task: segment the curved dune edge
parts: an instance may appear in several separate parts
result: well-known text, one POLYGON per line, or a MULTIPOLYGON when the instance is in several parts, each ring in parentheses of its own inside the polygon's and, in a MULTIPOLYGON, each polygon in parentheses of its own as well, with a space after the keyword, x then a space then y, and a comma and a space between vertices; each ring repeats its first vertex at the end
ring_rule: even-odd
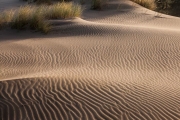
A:
POLYGON ((180 19, 175 17, 161 15, 161 17, 156 17, 152 11, 144 12, 144 8, 137 6, 132 9, 132 2, 124 1, 119 1, 123 9, 118 10, 113 6, 118 2, 114 0, 109 6, 108 10, 98 11, 85 10, 82 19, 78 18, 67 20, 53 20, 53 31, 47 35, 42 35, 38 33, 32 33, 28 31, 17 32, 9 29, 0 31, 0 119, 5 120, 99 120, 134 120, 138 119, 145 120, 180 120, 180 62, 180 19))

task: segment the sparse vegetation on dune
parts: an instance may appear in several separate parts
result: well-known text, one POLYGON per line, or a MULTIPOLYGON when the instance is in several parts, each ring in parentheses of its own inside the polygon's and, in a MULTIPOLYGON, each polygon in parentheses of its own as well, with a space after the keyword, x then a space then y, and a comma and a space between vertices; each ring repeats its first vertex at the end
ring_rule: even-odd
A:
POLYGON ((59 4, 55 4, 52 6, 47 8, 47 10, 45 14, 46 18, 50 19, 65 18, 78 17, 80 16, 82 11, 80 6, 79 5, 75 5, 71 3, 57 3, 59 4))
POLYGON ((35 9, 30 6, 25 6, 23 7, 22 7, 18 10, 16 14, 12 20, 11 24, 10 24, 12 28, 21 29, 22 29, 29 23, 31 18, 33 14, 31 13, 33 13, 33 9, 35 9))
POLYGON ((66 3, 62 2, 64 3, 58 3, 51 5, 32 6, 25 6, 21 7, 18 11, 14 12, 9 12, 5 11, 1 16, 0 14, 0 26, 1 26, 5 23, 12 27, 10 28, 18 29, 22 29, 29 28, 34 30, 38 30, 42 31, 46 33, 50 30, 50 24, 46 21, 50 19, 67 18, 80 17, 82 11, 80 6, 72 3, 66 3))
POLYGON ((167 14, 173 15, 176 16, 180 16, 180 0, 155 0, 157 5, 157 11, 167 14))
POLYGON ((2 26, 3 22, 1 16, 0 19, 0 28, 2 26))
POLYGON ((26 1, 30 3, 35 2, 38 4, 52 4, 53 1, 62 2, 69 2, 73 0, 24 0, 22 1, 26 1))
POLYGON ((137 3, 149 9, 154 10, 156 9, 156 4, 154 0, 130 0, 137 3))
POLYGON ((101 10, 105 4, 106 4, 107 0, 92 0, 91 3, 91 9, 97 10, 101 10))
POLYGON ((176 16, 180 16, 180 0, 130 0, 137 3, 149 9, 154 10, 158 12, 167 14, 176 16))
POLYGON ((5 26, 12 21, 14 14, 15 13, 11 10, 7 10, 9 11, 5 11, 0 14, 0 28, 4 26, 5 26))

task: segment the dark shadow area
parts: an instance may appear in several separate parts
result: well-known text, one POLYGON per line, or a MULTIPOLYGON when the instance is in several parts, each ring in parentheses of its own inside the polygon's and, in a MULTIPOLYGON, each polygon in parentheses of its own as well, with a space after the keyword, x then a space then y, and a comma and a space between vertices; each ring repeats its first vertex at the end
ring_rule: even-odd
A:
POLYGON ((178 0, 155 0, 156 4, 157 4, 157 8, 156 11, 166 14, 174 16, 180 17, 180 1, 178 0))
POLYGON ((7 41, 16 41, 30 39, 34 39, 39 38, 37 39, 49 38, 49 39, 53 38, 57 38, 61 39, 61 37, 65 37, 80 36, 87 36, 92 35, 92 36, 96 35, 101 36, 101 35, 105 35, 109 34, 109 30, 110 31, 114 34, 118 34, 120 31, 121 33, 124 32, 119 29, 115 29, 112 27, 111 27, 107 29, 106 26, 100 25, 80 25, 76 24, 78 25, 67 26, 63 27, 64 26, 56 26, 50 33, 46 34, 40 33, 42 32, 37 32, 29 30, 13 30, 9 28, 10 29, 1 30, 0 33, 0 42, 7 41))
MULTIPOLYGON (((46 34, 43 34, 43 33, 30 30, 17 30, 11 29, 9 28, 4 30, 0 30, 0 43, 6 41, 20 41, 30 39, 43 40, 41 39, 45 38, 50 40, 54 38, 58 38, 61 39, 61 37, 75 37, 80 36, 84 37, 93 36, 106 36, 110 35, 115 36, 120 34, 125 35, 136 35, 136 31, 140 30, 142 33, 141 29, 143 28, 133 27, 132 27, 121 25, 115 25, 107 24, 106 26, 103 24, 97 24, 92 22, 92 24, 90 23, 83 24, 79 23, 75 24, 74 22, 73 26, 71 23, 70 25, 54 26, 50 33, 46 34)), ((147 32, 147 34, 149 30, 147 27, 147 31, 145 30, 142 32, 147 32)), ((155 29, 154 31, 156 31, 155 29)))

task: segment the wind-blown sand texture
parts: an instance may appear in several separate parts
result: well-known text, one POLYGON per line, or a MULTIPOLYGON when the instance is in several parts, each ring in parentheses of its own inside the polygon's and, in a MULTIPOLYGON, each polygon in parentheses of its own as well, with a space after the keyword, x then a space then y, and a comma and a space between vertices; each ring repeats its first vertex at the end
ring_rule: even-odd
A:
MULTIPOLYGON (((33 33, 30 31, 19 31, 7 29, 0 31, 0 119, 3 120, 111 120, 134 120, 138 119, 143 120, 180 120, 180 18, 155 13, 129 1, 123 1, 111 0, 103 11, 93 11, 85 8, 82 19, 78 18, 70 20, 53 20, 53 31, 47 35, 43 35, 39 33, 33 33)), ((5 0, 1 0, 0 7, 8 4, 3 4, 5 0)))

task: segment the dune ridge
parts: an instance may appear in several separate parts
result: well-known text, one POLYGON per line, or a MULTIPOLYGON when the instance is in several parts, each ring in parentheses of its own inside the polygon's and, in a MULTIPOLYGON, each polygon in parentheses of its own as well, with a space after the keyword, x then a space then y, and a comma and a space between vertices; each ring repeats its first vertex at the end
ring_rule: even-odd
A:
MULTIPOLYGON (((129 1, 119 0, 113 0, 108 4, 107 9, 100 11, 93 11, 85 8, 82 18, 76 18, 69 20, 54 20, 50 21, 53 25, 52 32, 47 35, 43 35, 39 33, 28 31, 19 31, 6 29, 0 31, 0 119, 5 120, 112 120, 172 120, 180 120, 180 38, 180 18, 164 15, 163 14, 159 17, 155 16, 155 12, 146 9, 129 1), (118 10, 115 5, 120 5, 118 10)), ((1 1, 0 6, 4 3, 1 1)))

